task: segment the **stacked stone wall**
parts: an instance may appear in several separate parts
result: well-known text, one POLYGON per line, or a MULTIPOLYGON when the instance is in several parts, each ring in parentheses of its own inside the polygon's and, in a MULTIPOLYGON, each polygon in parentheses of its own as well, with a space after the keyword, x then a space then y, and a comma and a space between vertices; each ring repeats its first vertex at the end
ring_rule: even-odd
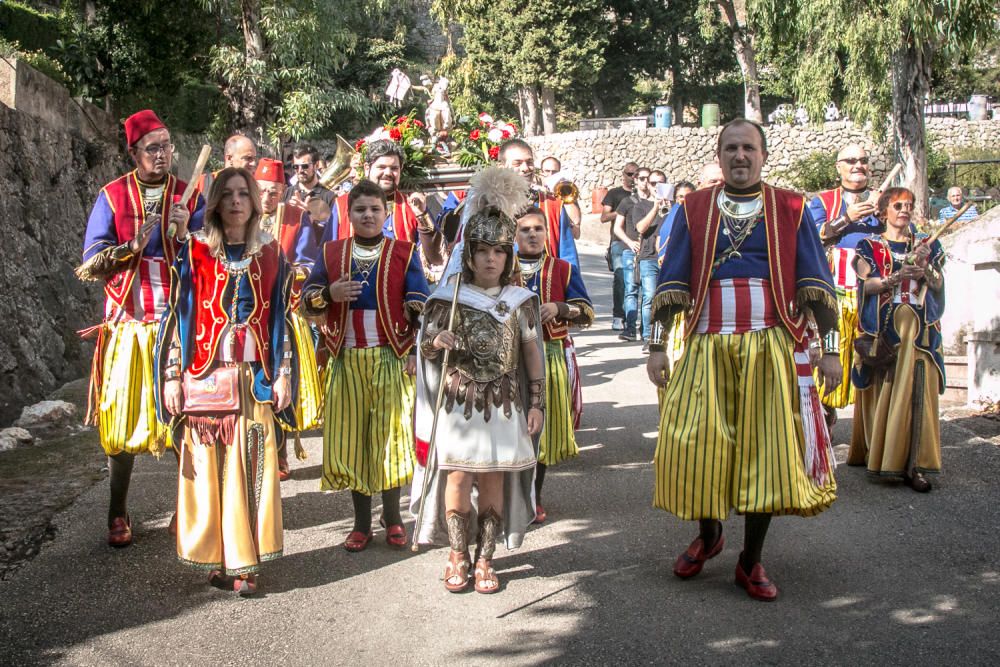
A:
MULTIPOLYGON (((592 190, 598 187, 612 187, 619 182, 622 166, 630 160, 666 172, 669 182, 695 180, 702 165, 714 158, 719 128, 684 127, 677 126, 670 128, 622 129, 581 131, 529 138, 536 152, 536 163, 546 156, 553 155, 561 160, 564 169, 572 174, 584 198, 589 198, 592 190)), ((780 177, 780 172, 816 151, 834 152, 847 143, 858 142, 870 149, 875 176, 880 176, 889 170, 893 162, 885 147, 885 142, 876 142, 866 127, 844 121, 826 123, 821 126, 769 126, 765 128, 770 156, 764 170, 764 177, 780 185, 791 186, 780 177)), ((947 118, 927 119, 927 132, 934 136, 936 145, 947 152, 962 147, 990 148, 1000 153, 1000 120, 971 122, 947 118)))

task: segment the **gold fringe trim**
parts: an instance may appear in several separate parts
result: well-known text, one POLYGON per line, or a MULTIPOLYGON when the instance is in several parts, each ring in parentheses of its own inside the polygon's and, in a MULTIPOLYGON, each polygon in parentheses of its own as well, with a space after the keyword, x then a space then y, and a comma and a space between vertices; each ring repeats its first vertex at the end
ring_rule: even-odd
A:
POLYGON ((405 306, 406 310, 410 317, 410 319, 415 321, 423 313, 426 303, 417 301, 406 301, 405 306))
POLYGON ((801 310, 807 307, 812 303, 817 302, 835 312, 839 309, 834 295, 821 288, 806 286, 798 289, 796 293, 796 304, 801 310))
POLYGON ((673 307, 680 307, 686 310, 691 305, 691 296, 689 291, 685 290, 666 290, 654 296, 651 307, 654 314, 662 308, 673 307))
POLYGON ((105 279, 115 272, 119 262, 111 257, 112 248, 93 255, 90 259, 75 268, 74 272, 79 280, 87 282, 97 282, 105 279))
POLYGON ((575 305, 581 309, 581 315, 575 320, 575 324, 581 328, 589 328, 595 319, 595 313, 591 305, 584 302, 577 301, 572 305, 575 305))

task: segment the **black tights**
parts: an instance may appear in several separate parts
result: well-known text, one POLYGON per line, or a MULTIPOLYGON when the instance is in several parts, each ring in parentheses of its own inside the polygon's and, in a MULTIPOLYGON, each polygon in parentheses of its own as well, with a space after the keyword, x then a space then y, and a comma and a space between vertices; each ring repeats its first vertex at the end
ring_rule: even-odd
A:
POLYGON ((535 488, 536 504, 541 505, 542 490, 547 466, 539 461, 536 466, 535 488))
MULTIPOLYGON (((135 460, 135 455, 126 452, 122 452, 116 455, 109 456, 110 498, 108 516, 108 523, 110 528, 111 521, 115 518, 127 516, 127 500, 131 477, 135 460)), ((174 434, 172 450, 178 465, 180 461, 180 448, 183 444, 179 428, 174 434)))
MULTIPOLYGON (((371 529, 372 497, 352 490, 352 500, 354 508, 355 519, 353 531, 359 531, 363 533, 369 533, 371 529)), ((403 524, 400 508, 401 487, 382 491, 383 511, 383 518, 386 526, 403 524)))
MULTIPOLYGON (((755 564, 761 561, 762 551, 772 515, 768 513, 747 513, 745 517, 745 529, 744 546, 740 565, 748 575, 755 564)), ((721 535, 723 525, 717 520, 699 520, 700 535, 707 551, 711 550, 721 535)))

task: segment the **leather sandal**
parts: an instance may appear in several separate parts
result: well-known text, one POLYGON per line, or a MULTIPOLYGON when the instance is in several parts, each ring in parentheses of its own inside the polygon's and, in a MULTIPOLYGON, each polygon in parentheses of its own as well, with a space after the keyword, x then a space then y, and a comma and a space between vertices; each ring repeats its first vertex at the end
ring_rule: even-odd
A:
POLYGON ((250 597, 256 595, 258 591, 258 584, 257 575, 253 574, 246 574, 234 578, 233 583, 233 590, 241 597, 250 597))
POLYGON ((444 584, 446 589, 450 592, 455 593, 460 592, 466 589, 469 583, 469 570, 471 566, 468 552, 462 553, 451 550, 449 554, 449 558, 444 575, 444 584), (460 582, 453 582, 452 579, 460 579, 460 582))
POLYGON ((367 548, 373 537, 373 532, 369 530, 366 534, 360 531, 354 531, 350 532, 345 541, 344 546, 347 551, 352 552, 360 552, 367 548))
POLYGON ((122 548, 130 546, 133 540, 130 518, 127 514, 125 517, 115 517, 111 522, 107 537, 107 542, 109 546, 116 548, 122 548))
POLYGON ((475 592, 485 594, 492 594, 498 592, 500 587, 500 583, 493 567, 491 559, 480 558, 476 561, 475 572, 475 592))
POLYGON ((278 460, 278 477, 280 482, 287 481, 291 476, 289 464, 287 458, 279 457, 278 460))

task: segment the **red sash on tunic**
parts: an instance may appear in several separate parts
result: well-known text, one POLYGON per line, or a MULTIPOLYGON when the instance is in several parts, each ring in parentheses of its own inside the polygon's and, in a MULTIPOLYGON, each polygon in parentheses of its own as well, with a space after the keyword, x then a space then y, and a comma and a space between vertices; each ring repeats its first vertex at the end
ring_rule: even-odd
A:
MULTIPOLYGON (((543 260, 540 272, 540 297, 542 303, 561 302, 566 302, 566 289, 569 279, 570 266, 568 262, 546 254, 543 260)), ((555 318, 544 325, 544 341, 566 339, 569 334, 568 324, 564 321, 555 318)))
MULTIPOLYGON (((764 203, 764 223, 767 235, 770 284, 778 313, 783 323, 798 343, 805 339, 806 319, 795 305, 796 285, 797 232, 806 207, 805 199, 800 194, 761 183, 761 193, 764 203)), ((715 186, 711 190, 691 193, 685 201, 685 210, 692 247, 691 270, 691 308, 687 315, 685 337, 694 332, 705 301, 714 262, 721 217, 716 201, 722 186, 715 186)))
MULTIPOLYGON (((415 246, 410 242, 386 238, 384 242, 378 265, 376 291, 377 313, 390 345, 398 356, 403 357, 414 343, 416 332, 405 312, 406 275, 415 246)), ((351 276, 352 239, 345 239, 325 243, 323 250, 323 257, 329 283, 335 282, 343 275, 351 276)), ((323 332, 330 354, 339 354, 347 331, 347 322, 350 306, 349 302, 333 302, 328 307, 323 332)))
MULTIPOLYGON (((188 370, 196 377, 201 377, 210 370, 216 358, 223 331, 229 323, 229 315, 221 303, 229 280, 229 275, 220 260, 212 255, 208 245, 193 236, 190 243, 192 286, 196 305, 194 319, 195 340, 191 364, 188 370)), ((245 324, 255 339, 256 348, 267 378, 271 378, 269 322, 271 318, 271 300, 279 268, 279 250, 276 242, 270 242, 252 259, 247 274, 254 298, 254 307, 245 324)))
POLYGON ((545 217, 548 224, 547 236, 545 244, 545 249, 548 255, 555 257, 559 256, 561 233, 561 219, 563 204, 561 200, 547 193, 540 193, 538 205, 545 214, 545 217))
MULTIPOLYGON (((114 224, 119 244, 126 243, 134 239, 140 228, 145 222, 145 212, 136 169, 106 185, 103 190, 114 215, 114 224)), ((179 201, 187 184, 168 174, 164 187, 164 191, 161 201, 161 215, 160 232, 163 243, 164 258, 168 265, 173 263, 179 244, 174 240, 170 240, 167 234, 169 211, 173 204, 179 201)), ((124 308, 141 259, 141 253, 135 256, 122 270, 109 278, 105 286, 105 293, 117 308, 124 308)), ((188 212, 193 213, 197 204, 197 197, 192 197, 187 204, 188 212)))

